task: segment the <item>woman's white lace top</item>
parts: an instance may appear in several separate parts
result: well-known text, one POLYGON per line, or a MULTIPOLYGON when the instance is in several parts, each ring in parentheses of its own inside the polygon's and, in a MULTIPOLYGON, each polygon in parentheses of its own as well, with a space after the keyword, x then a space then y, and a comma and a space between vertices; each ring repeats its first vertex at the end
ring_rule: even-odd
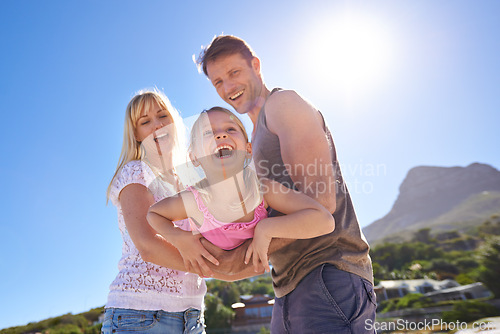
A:
POLYGON ((131 161, 125 165, 116 177, 113 182, 110 194, 110 199, 117 208, 118 214, 118 224, 123 239, 122 256, 118 264, 119 273, 111 285, 106 308, 123 308, 141 310, 162 310, 170 312, 179 312, 191 308, 202 309, 203 299, 206 292, 205 281, 197 275, 167 268, 143 261, 137 249, 129 236, 124 220, 119 199, 119 195, 122 189, 128 185, 134 183, 143 185, 151 190, 156 202, 164 198, 176 194, 172 186, 157 179, 151 170, 143 161, 131 161))

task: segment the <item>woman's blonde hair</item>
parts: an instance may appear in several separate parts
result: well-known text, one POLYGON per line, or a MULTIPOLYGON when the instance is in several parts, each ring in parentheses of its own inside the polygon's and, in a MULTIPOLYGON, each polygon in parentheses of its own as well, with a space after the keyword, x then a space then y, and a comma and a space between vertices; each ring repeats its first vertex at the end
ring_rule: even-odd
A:
POLYGON ((107 200, 109 200, 110 191, 114 180, 122 168, 129 162, 135 160, 140 160, 144 158, 144 151, 135 135, 137 122, 147 108, 150 108, 155 103, 170 114, 173 120, 173 126, 175 130, 174 138, 173 159, 174 166, 183 161, 181 154, 184 141, 185 131, 184 125, 178 111, 173 107, 165 94, 154 87, 154 89, 139 90, 127 105, 125 115, 123 143, 118 165, 107 189, 107 200))

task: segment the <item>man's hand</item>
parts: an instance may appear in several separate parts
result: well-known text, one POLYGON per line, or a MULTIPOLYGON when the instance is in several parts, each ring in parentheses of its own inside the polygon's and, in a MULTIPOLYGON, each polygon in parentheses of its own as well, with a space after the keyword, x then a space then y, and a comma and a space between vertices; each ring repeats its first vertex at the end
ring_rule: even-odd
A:
MULTIPOLYGON (((252 266, 252 262, 249 262, 249 265, 245 264, 245 257, 248 247, 252 241, 252 239, 246 240, 243 244, 236 248, 232 250, 228 251, 222 249, 214 245, 204 238, 201 238, 200 240, 202 244, 210 254, 211 254, 219 261, 219 265, 216 266, 209 262, 207 262, 208 265, 213 271, 228 275, 234 275, 241 272, 247 268, 247 267, 252 266)), ((261 272, 265 269, 261 266, 255 270, 257 272, 261 272)))

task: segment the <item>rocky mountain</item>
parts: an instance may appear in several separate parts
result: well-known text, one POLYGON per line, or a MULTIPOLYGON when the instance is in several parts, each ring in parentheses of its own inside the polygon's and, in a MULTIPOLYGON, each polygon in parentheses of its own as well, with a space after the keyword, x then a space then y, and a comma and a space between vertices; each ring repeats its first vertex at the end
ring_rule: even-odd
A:
POLYGON ((372 245, 382 240, 404 240, 405 234, 410 234, 419 229, 429 227, 435 230, 465 229, 480 224, 495 214, 500 214, 500 171, 487 164, 474 163, 466 167, 444 167, 422 166, 411 168, 399 189, 399 194, 391 210, 387 215, 364 228, 363 231, 368 240, 372 245))

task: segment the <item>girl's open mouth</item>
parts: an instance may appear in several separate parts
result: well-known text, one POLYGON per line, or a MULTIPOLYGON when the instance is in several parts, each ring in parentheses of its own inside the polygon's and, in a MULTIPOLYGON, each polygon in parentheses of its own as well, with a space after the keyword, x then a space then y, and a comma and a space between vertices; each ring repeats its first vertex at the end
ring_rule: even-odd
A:
POLYGON ((232 147, 228 145, 221 145, 217 147, 214 152, 215 157, 221 159, 228 158, 232 156, 234 152, 233 151, 233 147, 232 147))

